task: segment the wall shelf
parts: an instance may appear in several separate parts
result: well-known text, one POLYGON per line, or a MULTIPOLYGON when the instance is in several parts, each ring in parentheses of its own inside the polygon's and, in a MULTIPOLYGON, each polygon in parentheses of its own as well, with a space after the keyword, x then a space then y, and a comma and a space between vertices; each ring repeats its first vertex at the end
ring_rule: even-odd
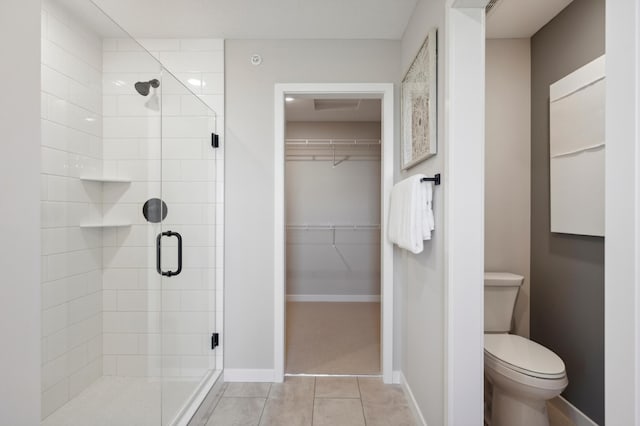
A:
POLYGON ((97 182, 106 183, 131 183, 131 179, 126 178, 112 177, 99 177, 83 176, 85 177, 80 177, 80 180, 85 181, 97 182))
POLYGON ((358 147, 362 147, 364 148, 374 146, 381 146, 381 140, 377 139, 285 139, 285 145, 289 146, 304 147, 327 146, 358 147))
POLYGON ((286 139, 286 161, 332 161, 334 167, 345 161, 380 161, 381 157, 381 141, 378 139, 286 139))
POLYGON ((292 230, 353 230, 351 231, 360 230, 380 230, 380 225, 373 224, 369 225, 305 225, 295 225, 291 224, 286 226, 287 229, 292 230))
POLYGON ((81 223, 80 228, 87 229, 113 228, 124 227, 128 227, 132 225, 131 223, 110 223, 106 222, 108 223, 92 223, 82 224, 81 223))
MULTIPOLYGON (((127 184, 131 183, 131 179, 125 178, 105 176, 81 176, 79 180, 89 182, 94 182, 110 184, 127 184)), ((127 227, 131 226, 131 223, 119 222, 115 222, 111 223, 107 222, 98 222, 90 223, 81 224, 80 227, 82 229, 103 229, 112 228, 127 227)))

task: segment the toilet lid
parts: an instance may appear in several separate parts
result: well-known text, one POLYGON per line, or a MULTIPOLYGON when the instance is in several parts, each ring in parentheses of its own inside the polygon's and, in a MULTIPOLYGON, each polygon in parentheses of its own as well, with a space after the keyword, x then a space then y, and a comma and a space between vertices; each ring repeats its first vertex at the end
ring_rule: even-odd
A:
POLYGON ((484 334, 484 345, 485 353, 500 362, 508 364, 510 368, 525 374, 536 377, 545 378, 555 378, 562 377, 565 373, 565 366, 560 357, 550 350, 539 344, 520 336, 507 334, 484 334))

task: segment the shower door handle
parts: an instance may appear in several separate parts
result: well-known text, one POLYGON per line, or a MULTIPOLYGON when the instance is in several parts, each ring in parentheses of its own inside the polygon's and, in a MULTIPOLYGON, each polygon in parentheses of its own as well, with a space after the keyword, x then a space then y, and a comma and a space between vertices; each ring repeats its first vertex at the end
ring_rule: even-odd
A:
POLYGON ((171 277, 179 274, 182 270, 182 238, 180 234, 176 232, 170 231, 166 231, 158 234, 156 241, 156 255, 157 253, 156 266, 157 272, 163 276, 171 277), (176 237, 178 241, 178 265, 177 270, 173 271, 162 271, 161 266, 161 241, 163 236, 172 237, 176 237))

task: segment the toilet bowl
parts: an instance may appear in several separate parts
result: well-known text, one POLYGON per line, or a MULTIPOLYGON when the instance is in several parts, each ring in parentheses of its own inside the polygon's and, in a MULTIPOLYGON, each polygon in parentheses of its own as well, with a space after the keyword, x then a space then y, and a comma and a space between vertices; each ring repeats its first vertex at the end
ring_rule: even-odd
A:
POLYGON ((563 361, 555 353, 541 345, 520 336, 508 334, 512 326, 514 307, 519 290, 524 280, 523 276, 505 272, 485 272, 484 281, 484 359, 485 375, 491 386, 490 400, 485 401, 485 407, 491 407, 485 411, 485 418, 491 426, 549 426, 546 401, 557 396, 566 388, 568 381, 563 361))
POLYGON ((546 401, 557 396, 566 388, 568 381, 563 361, 553 352, 541 345, 520 336, 508 334, 485 334, 484 357, 485 374, 492 386, 491 415, 491 426, 549 426, 546 401))

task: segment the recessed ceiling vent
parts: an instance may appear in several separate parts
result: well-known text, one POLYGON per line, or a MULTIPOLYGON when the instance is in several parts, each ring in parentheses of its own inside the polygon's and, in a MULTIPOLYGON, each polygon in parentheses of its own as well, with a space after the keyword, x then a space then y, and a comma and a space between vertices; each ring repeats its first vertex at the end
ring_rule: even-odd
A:
POLYGON ((356 110, 359 108, 361 100, 357 99, 314 99, 314 108, 316 111, 329 110, 356 110))
POLYGON ((496 5, 500 0, 490 0, 485 9, 485 13, 488 14, 496 5))

